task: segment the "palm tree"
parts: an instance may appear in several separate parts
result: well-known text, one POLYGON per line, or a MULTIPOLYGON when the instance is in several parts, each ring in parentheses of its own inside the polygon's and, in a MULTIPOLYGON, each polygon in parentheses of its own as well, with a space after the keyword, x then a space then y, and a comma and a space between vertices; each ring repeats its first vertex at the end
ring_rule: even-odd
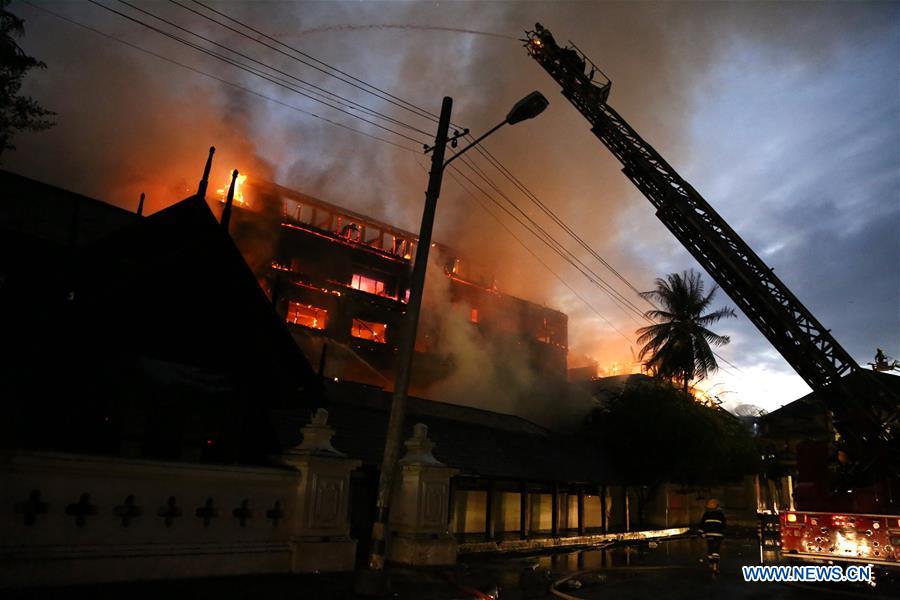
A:
POLYGON ((705 315, 719 286, 714 285, 708 294, 704 294, 704 284, 699 273, 692 270, 669 274, 666 279, 656 278, 656 290, 641 293, 642 297, 650 301, 658 301, 662 307, 646 312, 645 316, 659 323, 639 329, 637 342, 643 345, 639 354, 641 360, 650 355, 645 364, 657 375, 679 381, 687 393, 691 379, 702 379, 719 368, 711 346, 722 346, 730 342, 729 337, 716 334, 706 328, 726 317, 737 317, 732 308, 721 308, 705 315))

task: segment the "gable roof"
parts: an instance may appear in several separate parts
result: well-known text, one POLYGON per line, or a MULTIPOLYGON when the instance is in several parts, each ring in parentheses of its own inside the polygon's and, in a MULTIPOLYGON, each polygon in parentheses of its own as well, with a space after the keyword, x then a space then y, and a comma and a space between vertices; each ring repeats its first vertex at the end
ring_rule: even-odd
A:
POLYGON ((0 230, 33 237, 53 244, 83 246, 101 239, 112 233, 137 222, 140 218, 134 213, 101 201, 0 169, 0 230))
MULTIPOLYGON (((821 393, 813 391, 759 418, 759 422, 765 435, 774 437, 788 435, 796 436, 805 435, 826 435, 826 406, 821 393)), ((844 377, 843 383, 850 389, 867 389, 874 380, 882 390, 891 391, 900 398, 900 377, 884 373, 869 371, 858 371, 844 377)))
MULTIPOLYGON (((228 450, 215 460, 257 460, 279 448, 264 411, 279 406, 311 406, 320 402, 321 384, 226 231, 222 229, 203 199, 193 196, 151 216, 108 227, 90 243, 73 244, 54 227, 31 229, 20 219, 5 218, 0 248, 7 250, 0 264, 0 330, 4 331, 5 350, 17 350, 0 363, 0 396, 7 400, 12 443, 25 447, 95 452, 147 452, 149 435, 162 450, 152 456, 179 458, 200 455, 208 436, 221 435, 228 450)), ((37 183, 19 182, 22 202, 34 196, 36 205, 52 210, 54 198, 68 203, 70 193, 37 183)), ((83 204, 106 214, 96 201, 85 199, 83 204)))
POLYGON ((152 215, 90 247, 81 257, 80 279, 82 283, 81 302, 96 309, 94 322, 104 321, 111 326, 105 331, 118 346, 155 357, 198 366, 217 366, 226 370, 259 370, 273 377, 284 377, 288 385, 314 391, 320 388, 317 376, 274 309, 229 235, 224 231, 203 199, 192 196, 152 215))

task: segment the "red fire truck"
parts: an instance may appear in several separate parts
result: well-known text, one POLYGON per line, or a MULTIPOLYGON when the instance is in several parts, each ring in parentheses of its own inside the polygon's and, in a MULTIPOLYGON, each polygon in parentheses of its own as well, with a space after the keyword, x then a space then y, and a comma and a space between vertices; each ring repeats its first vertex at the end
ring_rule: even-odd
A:
POLYGON ((894 566, 900 563, 900 517, 866 514, 841 514, 826 512, 798 512, 788 511, 781 514, 781 546, 783 554, 800 558, 836 560, 867 563, 875 563, 894 566))

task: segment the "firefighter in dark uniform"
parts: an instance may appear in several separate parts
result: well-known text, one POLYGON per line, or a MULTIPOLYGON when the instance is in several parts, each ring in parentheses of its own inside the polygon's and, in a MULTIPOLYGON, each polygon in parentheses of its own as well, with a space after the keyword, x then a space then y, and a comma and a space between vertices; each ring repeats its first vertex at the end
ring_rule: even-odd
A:
POLYGON ((726 524, 726 518, 724 513, 720 508, 718 500, 714 499, 709 499, 706 504, 706 511, 702 514, 699 531, 706 540, 707 544, 707 557, 711 570, 717 574, 719 570, 720 547, 724 536, 724 532, 726 524))

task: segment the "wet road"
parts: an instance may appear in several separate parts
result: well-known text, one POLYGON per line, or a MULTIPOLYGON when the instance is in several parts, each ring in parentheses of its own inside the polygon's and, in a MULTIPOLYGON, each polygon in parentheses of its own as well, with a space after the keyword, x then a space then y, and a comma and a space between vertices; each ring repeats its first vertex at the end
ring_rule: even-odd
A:
MULTIPOLYGON (((473 590, 487 591, 496 583, 502 588, 501 600, 548 600, 556 598, 550 591, 551 584, 568 574, 586 571, 577 577, 580 587, 573 589, 563 584, 561 591, 580 600, 801 600, 815 598, 822 600, 900 598, 899 588, 880 585, 875 591, 859 588, 844 593, 841 584, 821 584, 819 589, 798 588, 780 584, 745 583, 741 576, 740 566, 760 563, 756 540, 726 539, 723 545, 722 574, 714 580, 699 560, 705 553, 704 540, 689 538, 663 542, 652 548, 647 544, 537 556, 462 556, 459 564, 451 568, 413 569, 392 568, 390 600, 469 600, 480 597, 473 590)), ((218 600, 359 600, 353 591, 353 574, 267 575, 174 581, 162 581, 23 590, 4 590, 3 600, 70 600, 84 597, 93 600, 157 600, 161 598, 214 598, 218 600)))
POLYGON ((650 548, 648 544, 543 557, 537 560, 557 574, 585 571, 589 572, 576 578, 578 584, 559 586, 559 590, 573 597, 586 600, 612 599, 621 600, 639 599, 742 600, 828 598, 898 598, 897 587, 888 589, 883 585, 874 590, 860 585, 853 587, 846 584, 821 584, 801 586, 770 583, 748 583, 743 580, 740 566, 759 564, 759 550, 755 539, 727 539, 722 547, 722 573, 715 578, 708 572, 706 563, 699 560, 705 555, 705 542, 697 537, 660 543, 656 548, 650 548))

